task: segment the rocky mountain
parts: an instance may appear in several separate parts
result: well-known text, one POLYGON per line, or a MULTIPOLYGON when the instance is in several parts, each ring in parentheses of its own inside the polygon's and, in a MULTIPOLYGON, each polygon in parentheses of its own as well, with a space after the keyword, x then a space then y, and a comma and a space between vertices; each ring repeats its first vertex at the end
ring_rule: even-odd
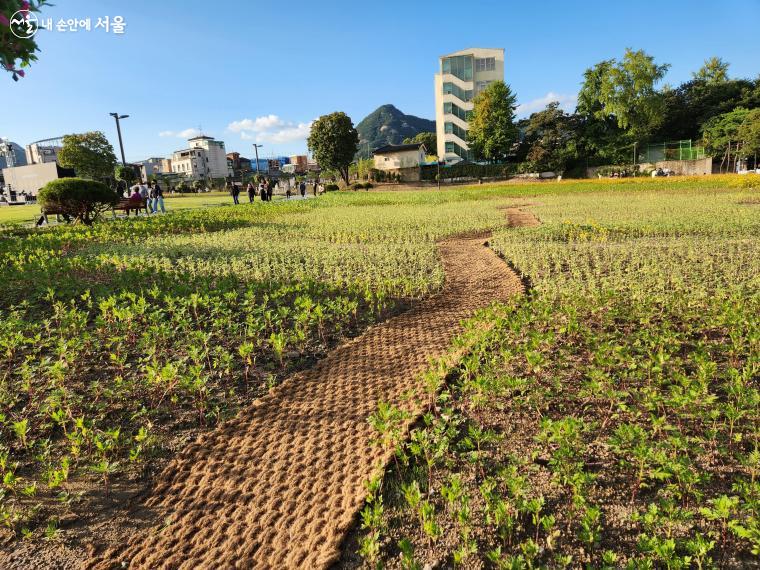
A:
POLYGON ((381 106, 366 117, 356 126, 360 139, 360 146, 359 153, 362 157, 367 155, 367 143, 369 142, 370 151, 388 144, 401 144, 405 138, 411 138, 421 132, 435 132, 435 121, 405 114, 390 103, 381 106))

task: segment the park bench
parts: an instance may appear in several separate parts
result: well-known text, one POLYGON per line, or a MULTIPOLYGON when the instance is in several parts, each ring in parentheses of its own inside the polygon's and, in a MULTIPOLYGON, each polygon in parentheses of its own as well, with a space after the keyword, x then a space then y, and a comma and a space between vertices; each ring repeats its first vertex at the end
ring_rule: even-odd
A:
MULTIPOLYGON (((56 215, 58 221, 59 215, 65 222, 70 222, 71 218, 69 214, 61 208, 51 205, 41 207, 41 215, 35 224, 40 227, 44 221, 47 224, 49 215, 56 215)), ((112 210, 114 217, 117 210, 127 212, 127 216, 130 210, 136 210, 145 209, 147 213, 147 199, 143 199, 139 201, 123 198, 117 204, 113 206, 112 210)))
POLYGON ((147 211, 147 199, 142 199, 139 201, 126 198, 122 198, 112 209, 114 216, 116 211, 125 211, 129 216, 129 211, 134 210, 138 213, 141 208, 147 211))

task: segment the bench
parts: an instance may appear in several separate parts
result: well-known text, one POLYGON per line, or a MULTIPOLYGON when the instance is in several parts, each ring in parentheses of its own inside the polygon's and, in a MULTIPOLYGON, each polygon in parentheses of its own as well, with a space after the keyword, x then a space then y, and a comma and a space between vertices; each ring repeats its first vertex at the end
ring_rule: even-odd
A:
POLYGON ((121 211, 125 211, 128 217, 130 211, 133 210, 138 214, 140 209, 145 209, 147 214, 147 199, 141 199, 140 201, 124 198, 122 198, 112 209, 115 217, 115 213, 117 210, 121 211))
MULTIPOLYGON (((129 215, 130 210, 135 210, 137 215, 140 209, 145 209, 147 214, 147 199, 143 199, 139 201, 124 198, 119 200, 119 202, 113 206, 112 210, 114 217, 117 210, 124 211, 129 215)), ((71 216, 65 210, 60 207, 49 205, 41 208, 41 217, 36 221, 36 226, 41 226, 43 222, 48 223, 47 215, 52 215, 61 216, 67 223, 71 221, 71 216)))

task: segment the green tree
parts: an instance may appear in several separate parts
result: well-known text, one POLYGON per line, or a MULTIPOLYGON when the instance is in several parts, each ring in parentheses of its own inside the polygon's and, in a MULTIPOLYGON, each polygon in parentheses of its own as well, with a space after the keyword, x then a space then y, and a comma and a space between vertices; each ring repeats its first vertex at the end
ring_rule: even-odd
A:
POLYGON ((743 108, 737 108, 732 111, 713 117, 704 124, 702 130, 703 136, 702 141, 708 154, 715 156, 722 156, 721 172, 724 166, 730 172, 732 155, 736 159, 739 149, 740 136, 739 131, 744 121, 750 112, 743 108))
POLYGON ((32 32, 32 28, 23 23, 11 22, 11 18, 17 11, 25 9, 33 13, 40 12, 40 8, 49 3, 45 0, 29 0, 26 4, 18 0, 0 0, 0 68, 10 72, 13 80, 17 82, 19 77, 25 77, 25 68, 29 67, 32 62, 37 60, 36 53, 39 49, 33 35, 29 37, 19 37, 12 32, 25 36, 27 32, 32 32))
POLYGON ((117 165, 114 171, 114 176, 116 180, 120 182, 119 187, 122 191, 126 190, 137 178, 137 174, 133 166, 129 165, 117 165))
POLYGON ((468 144, 478 159, 485 159, 493 162, 505 159, 518 139, 519 133, 515 121, 516 98, 509 86, 502 81, 493 81, 474 98, 474 107, 470 117, 468 136, 468 144))
POLYGON ((411 138, 405 138, 403 141, 404 144, 415 144, 420 143, 424 144, 428 154, 437 155, 437 138, 436 133, 430 132, 421 132, 411 138))
POLYGON ((753 156, 754 160, 754 168, 757 168, 756 158, 758 153, 760 153, 760 107, 747 112, 737 131, 737 136, 740 143, 739 152, 740 156, 747 157, 753 156))
POLYGON ((587 113, 592 112, 597 119, 614 118, 619 128, 625 130, 631 139, 638 141, 646 140, 663 121, 665 108, 663 94, 655 88, 664 77, 670 65, 657 65, 653 58, 641 50, 637 51, 627 49, 622 61, 608 60, 599 63, 584 73, 584 83, 579 94, 579 111, 587 113))
POLYGON ((38 200, 43 210, 54 210, 70 216, 87 225, 91 225, 99 216, 102 212, 114 206, 118 201, 118 195, 103 183, 93 180, 78 178, 60 178, 47 183, 40 191, 38 195, 38 200))
POLYGON ((525 142, 529 147, 526 157, 532 171, 546 171, 563 172, 568 162, 574 155, 574 142, 577 126, 577 119, 561 110, 558 102, 550 102, 545 110, 532 114, 526 123, 524 128, 525 142))
POLYGON ((349 182, 349 167, 357 150, 359 139, 358 134, 350 118, 344 112, 336 112, 331 114, 319 117, 313 124, 307 141, 308 147, 312 152, 315 159, 322 169, 336 169, 347 186, 349 182))
POLYGON ((657 140, 699 139, 702 127, 712 117, 729 112, 738 107, 751 109, 760 107, 760 80, 732 79, 721 82, 712 82, 694 79, 664 93, 666 111, 664 120, 657 132, 657 140))
POLYGON ((87 133, 67 135, 63 137, 62 147, 58 154, 58 161, 62 167, 74 168, 78 177, 104 181, 110 180, 117 162, 113 147, 101 131, 92 131, 87 133))
POLYGON ((729 63, 725 62, 720 57, 711 57, 705 61, 702 67, 696 72, 692 74, 695 79, 705 81, 708 83, 720 83, 728 81, 728 73, 729 63))

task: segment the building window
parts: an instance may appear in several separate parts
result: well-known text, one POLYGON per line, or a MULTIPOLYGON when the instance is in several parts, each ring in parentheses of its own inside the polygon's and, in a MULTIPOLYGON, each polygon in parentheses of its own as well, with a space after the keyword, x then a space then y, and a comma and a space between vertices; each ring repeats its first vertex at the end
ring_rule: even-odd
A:
POLYGON ((472 112, 463 109, 454 104, 449 102, 444 102, 444 114, 451 114, 456 116, 464 121, 469 121, 470 116, 472 112))
POLYGON ((472 90, 464 90, 452 83, 448 82, 443 84, 443 94, 452 94, 461 100, 466 102, 471 100, 473 95, 472 90))
POLYGON ((451 74, 465 81, 471 81, 473 77, 473 63, 472 56, 455 56, 453 57, 445 58, 442 63, 442 72, 445 74, 451 74))
POLYGON ((475 68, 476 72, 495 71, 495 60, 494 56, 489 58, 477 58, 475 61, 475 68))
POLYGON ((485 89, 492 81, 477 81, 476 84, 476 90, 475 88, 476 93, 478 93, 485 89))
POLYGON ((461 139, 467 141, 467 131, 458 126, 453 123, 449 122, 445 122, 444 127, 445 133, 457 135, 461 139))

